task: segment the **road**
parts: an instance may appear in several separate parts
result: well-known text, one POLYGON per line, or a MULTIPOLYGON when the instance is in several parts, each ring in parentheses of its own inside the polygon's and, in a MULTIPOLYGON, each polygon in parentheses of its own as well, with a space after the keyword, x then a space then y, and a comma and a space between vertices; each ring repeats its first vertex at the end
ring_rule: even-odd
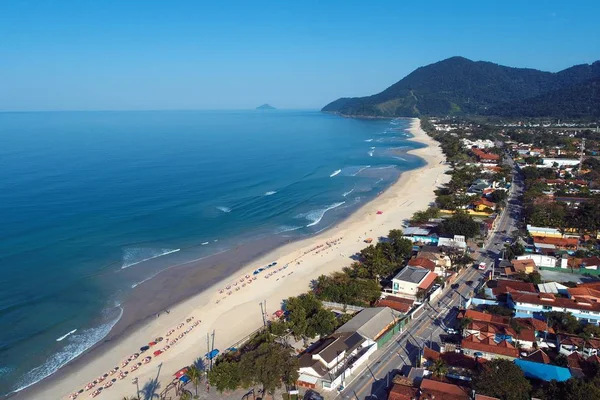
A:
MULTIPOLYGON (((346 380, 344 390, 335 398, 344 399, 382 399, 387 398, 387 393, 394 375, 403 368, 414 365, 424 345, 438 349, 441 341, 441 335, 445 334, 443 326, 451 327, 455 326, 458 309, 464 301, 471 297, 472 287, 483 280, 484 272, 473 268, 469 268, 460 274, 456 281, 458 288, 452 289, 449 285, 433 304, 427 303, 421 316, 417 317, 410 322, 406 330, 378 350, 362 371, 358 371, 346 380), (473 281, 472 286, 465 284, 469 281, 473 281)), ((485 262, 489 266, 496 262, 504 247, 504 240, 510 238, 510 234, 517 226, 517 222, 521 220, 522 208, 519 199, 523 192, 523 182, 511 158, 506 159, 513 170, 513 183, 507 200, 507 204, 489 238, 486 242, 476 263, 485 262)))

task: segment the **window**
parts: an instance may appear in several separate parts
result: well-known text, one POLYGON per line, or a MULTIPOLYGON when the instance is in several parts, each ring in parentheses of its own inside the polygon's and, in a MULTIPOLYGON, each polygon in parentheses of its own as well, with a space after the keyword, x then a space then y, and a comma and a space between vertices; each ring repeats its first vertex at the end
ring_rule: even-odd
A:
POLYGON ((542 308, 544 309, 542 310, 546 310, 551 311, 552 310, 552 306, 548 306, 544 305, 542 308))
POLYGON ((590 312, 589 311, 581 310, 581 313, 584 314, 589 314, 590 312))

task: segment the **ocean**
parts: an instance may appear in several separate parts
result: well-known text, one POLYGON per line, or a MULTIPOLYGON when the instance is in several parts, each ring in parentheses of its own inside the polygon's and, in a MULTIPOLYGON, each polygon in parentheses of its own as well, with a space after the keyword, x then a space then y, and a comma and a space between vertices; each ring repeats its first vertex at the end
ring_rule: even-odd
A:
POLYGON ((345 217, 397 180, 402 172, 422 166, 424 161, 405 152, 422 145, 407 140, 408 120, 349 119, 313 111, 245 111, 48 112, 0 113, 0 345, 0 396, 25 388, 49 375, 105 337, 120 318, 128 296, 140 284, 164 270, 192 260, 231 250, 241 243, 262 238, 284 237, 293 240, 320 232, 345 217))

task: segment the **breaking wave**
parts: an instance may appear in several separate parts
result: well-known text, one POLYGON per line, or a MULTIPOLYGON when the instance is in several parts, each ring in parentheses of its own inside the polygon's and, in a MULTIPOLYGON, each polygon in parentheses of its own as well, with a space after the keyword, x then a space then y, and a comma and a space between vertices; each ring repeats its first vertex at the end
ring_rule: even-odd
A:
POLYGON ((345 197, 352 193, 355 189, 354 186, 350 191, 343 193, 342 196, 345 197))
POLYGON ((168 249, 138 248, 131 248, 129 249, 124 249, 122 269, 124 269, 143 262, 146 261, 163 256, 180 251, 180 249, 168 249))
POLYGON ((63 340, 77 331, 77 329, 75 329, 71 331, 60 337, 55 340, 58 342, 59 342, 63 340))
MULTIPOLYGON (((62 349, 48 358, 43 364, 31 370, 22 376, 17 383, 17 388, 12 392, 18 392, 31 386, 54 373, 66 364, 86 351, 91 347, 103 339, 120 319, 123 313, 123 309, 120 305, 118 306, 119 311, 117 317, 96 328, 85 329, 76 334, 72 334, 68 344, 62 349)), ((106 313, 111 310, 105 310, 106 313)))
POLYGON ((370 165, 366 165, 368 166, 361 167, 356 173, 352 174, 352 176, 356 176, 357 175, 361 172, 371 167, 370 165))
POLYGON ((320 209, 313 210, 307 213, 299 214, 296 218, 304 218, 311 221, 306 227, 310 227, 318 224, 322 219, 327 211, 334 209, 346 203, 344 201, 342 202, 335 203, 324 208, 320 209))
POLYGON ((365 142, 371 142, 374 140, 372 138, 370 139, 365 140, 365 142))
POLYGON ((339 169, 335 171, 329 176, 332 177, 333 177, 339 174, 340 172, 341 174, 341 169, 339 169))
POLYGON ((263 195, 268 196, 273 195, 277 193, 277 191, 268 191, 263 195))
POLYGON ((230 213, 232 211, 231 208, 224 206, 217 206, 216 208, 221 211, 225 213, 230 213))

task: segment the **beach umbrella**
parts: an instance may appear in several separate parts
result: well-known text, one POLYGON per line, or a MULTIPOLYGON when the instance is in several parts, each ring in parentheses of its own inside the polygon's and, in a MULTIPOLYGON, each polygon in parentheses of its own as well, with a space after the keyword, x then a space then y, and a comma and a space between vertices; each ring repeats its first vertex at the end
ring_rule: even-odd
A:
POLYGON ((153 346, 157 344, 155 341, 152 341, 148 343, 149 346, 153 346))
POLYGON ((210 360, 214 359, 219 353, 219 350, 217 349, 215 349, 210 352, 205 354, 205 357, 210 360))
POLYGON ((187 373, 188 369, 186 366, 175 373, 174 376, 177 378, 179 378, 187 373))
POLYGON ((376 215, 377 214, 379 215, 383 214, 383 211, 377 211, 376 215))
POLYGON ((155 355, 153 356, 157 356, 163 353, 162 352, 161 350, 160 350, 155 351, 153 354, 155 355))
POLYGON ((143 352, 147 351, 149 348, 149 346, 144 346, 140 348, 140 351, 143 352))

